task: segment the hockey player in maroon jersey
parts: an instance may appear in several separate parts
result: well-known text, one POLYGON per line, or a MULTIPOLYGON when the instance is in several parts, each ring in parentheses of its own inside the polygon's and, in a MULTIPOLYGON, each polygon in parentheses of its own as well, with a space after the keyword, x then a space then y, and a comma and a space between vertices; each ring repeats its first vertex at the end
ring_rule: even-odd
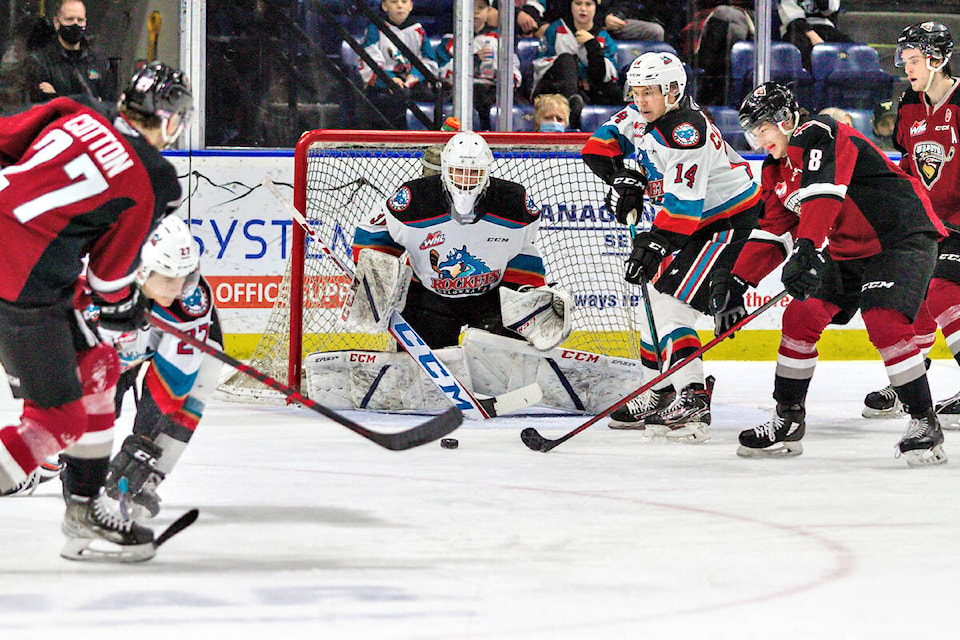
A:
POLYGON ((946 233, 919 181, 907 175, 859 132, 826 116, 806 117, 788 87, 770 81, 756 88, 740 105, 740 125, 768 155, 761 170, 766 212, 729 273, 716 275, 711 282, 711 303, 718 331, 724 331, 746 315, 742 296, 748 286, 754 286, 785 259, 781 279, 793 299, 784 311, 773 395, 777 405, 770 421, 740 434, 739 456, 800 455, 805 426, 805 399, 817 360, 817 342, 828 323, 845 324, 859 308, 869 337, 883 359, 892 386, 909 407, 911 419, 896 449, 913 466, 944 463, 943 436, 933 407, 922 353, 914 340, 913 321, 919 310, 936 263, 938 242, 946 233))
MULTIPOLYGON (((899 165, 909 174, 916 177, 928 192, 934 210, 947 228, 949 236, 940 243, 938 260, 925 303, 915 323, 916 340, 922 351, 927 354, 933 345, 938 324, 952 353, 960 363, 960 159, 956 158, 960 145, 960 82, 952 76, 949 63, 954 45, 949 29, 939 22, 929 21, 905 27, 898 40, 896 64, 903 68, 910 85, 899 102, 893 144, 903 154, 899 165)), ((863 412, 864 417, 896 416, 902 414, 902 404, 891 386, 867 395, 863 412)), ((943 428, 960 428, 960 393, 935 405, 943 428)))
POLYGON ((0 358, 15 397, 24 399, 21 422, 0 429, 0 492, 10 491, 30 476, 45 457, 62 451, 65 468, 62 475, 66 508, 62 529, 68 540, 60 554, 71 559, 107 558, 124 561, 145 560, 154 554, 153 532, 121 518, 101 492, 112 448, 115 385, 121 369, 114 347, 102 343, 74 307, 84 257, 92 301, 100 307, 100 323, 106 327, 129 329, 143 324, 145 301, 133 278, 141 244, 152 226, 182 194, 174 169, 158 152, 175 141, 193 104, 185 75, 159 62, 136 71, 119 102, 119 115, 112 120, 69 98, 58 98, 0 121, 0 358))

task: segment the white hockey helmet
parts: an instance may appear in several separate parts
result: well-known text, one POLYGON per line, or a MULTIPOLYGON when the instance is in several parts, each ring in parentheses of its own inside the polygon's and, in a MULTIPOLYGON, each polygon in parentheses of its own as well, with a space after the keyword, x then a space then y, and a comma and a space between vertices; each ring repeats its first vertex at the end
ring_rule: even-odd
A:
POLYGON ((687 80, 686 72, 681 61, 675 55, 665 52, 648 52, 637 57, 630 66, 627 72, 626 81, 628 88, 648 86, 655 86, 659 88, 667 100, 667 110, 675 108, 683 97, 687 80), (673 103, 668 99, 672 91, 675 95, 673 103))
POLYGON ((137 281, 142 285, 153 272, 171 278, 188 277, 199 269, 199 248, 188 227, 178 216, 171 214, 162 219, 148 236, 140 252, 140 265, 137 272, 137 281))
POLYGON ((446 143, 441 154, 441 170, 442 182, 453 203, 452 215, 455 220, 464 224, 472 222, 475 218, 474 207, 476 201, 485 190, 490 180, 490 170, 494 161, 492 152, 486 142, 479 134, 472 132, 462 132, 455 135, 446 143))

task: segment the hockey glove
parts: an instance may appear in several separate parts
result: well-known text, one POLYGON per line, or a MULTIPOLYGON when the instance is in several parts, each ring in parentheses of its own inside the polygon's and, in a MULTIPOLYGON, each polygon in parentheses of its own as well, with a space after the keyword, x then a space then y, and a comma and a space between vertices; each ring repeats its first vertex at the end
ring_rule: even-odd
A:
POLYGON ((611 193, 607 192, 606 205, 608 211, 613 207, 615 217, 619 223, 624 225, 633 224, 640 220, 643 210, 643 195, 648 183, 648 179, 643 173, 630 169, 622 169, 613 173, 609 182, 619 196, 615 208, 611 204, 611 193), (629 218, 633 211, 633 220, 629 218))
POLYGON ((803 238, 796 241, 793 253, 783 267, 781 280, 789 294, 798 300, 805 300, 817 293, 822 284, 826 268, 826 262, 822 253, 816 250, 812 241, 808 239, 803 238))
POLYGON ((747 283, 740 277, 729 273, 716 273, 711 279, 709 291, 709 308, 714 317, 715 325, 715 335, 720 336, 728 331, 747 316, 743 295, 748 287, 747 283))
POLYGON ((645 277, 649 281, 655 276, 664 257, 670 252, 668 241, 655 231, 637 233, 633 240, 633 250, 626 262, 625 279, 628 283, 641 284, 641 277, 645 277))
POLYGON ((150 327, 149 312, 151 301, 143 295, 138 286, 131 285, 129 294, 124 298, 116 302, 110 302, 101 297, 96 291, 90 294, 91 302, 99 308, 98 323, 104 328, 112 331, 125 332, 134 331, 150 327))

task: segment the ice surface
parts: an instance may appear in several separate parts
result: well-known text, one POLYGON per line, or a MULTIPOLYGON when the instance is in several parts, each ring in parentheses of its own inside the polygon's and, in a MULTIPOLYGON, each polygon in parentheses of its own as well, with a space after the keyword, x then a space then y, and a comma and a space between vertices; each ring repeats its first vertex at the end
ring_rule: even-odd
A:
MULTIPOLYGON (((161 488, 163 525, 191 506, 201 509, 198 523, 160 549, 154 561, 132 566, 74 563, 60 558, 62 501, 58 481, 43 484, 33 496, 0 500, 0 638, 25 638, 52 631, 76 638, 282 638, 293 632, 311 632, 310 638, 436 639, 759 638, 784 639, 954 637, 960 627, 957 586, 960 580, 960 434, 948 431, 945 449, 954 460, 938 468, 912 469, 892 455, 906 420, 867 420, 859 417, 864 394, 887 383, 880 362, 820 362, 808 401, 808 424, 802 457, 779 460, 744 460, 735 456, 737 432, 766 420, 770 410, 774 363, 706 362, 706 371, 717 376, 711 442, 700 446, 643 441, 637 432, 609 430, 602 421, 548 453, 531 452, 519 442, 520 430, 533 425, 547 437, 558 437, 582 423, 585 417, 505 417, 460 428, 458 450, 443 450, 438 443, 405 452, 389 452, 307 410, 212 403, 182 461, 161 488)), ((940 359, 929 370, 935 399, 960 390, 960 367, 940 359)), ((351 412, 351 418, 378 429, 400 428, 423 418, 351 412)), ((0 402, 8 425, 20 410, 7 393, 0 402)), ((130 397, 116 440, 130 432, 130 397)))

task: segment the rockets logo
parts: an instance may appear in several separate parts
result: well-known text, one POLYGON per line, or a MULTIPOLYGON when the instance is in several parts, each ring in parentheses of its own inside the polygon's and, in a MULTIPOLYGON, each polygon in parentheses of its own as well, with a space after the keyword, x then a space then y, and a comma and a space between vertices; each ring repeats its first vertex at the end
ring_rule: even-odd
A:
POLYGON ((390 209, 396 211, 403 211, 410 205, 412 198, 412 194, 409 188, 403 185, 388 201, 387 204, 390 209))
POLYGON ((440 230, 429 233, 419 246, 419 250, 425 250, 442 244, 445 240, 444 233, 440 230))

